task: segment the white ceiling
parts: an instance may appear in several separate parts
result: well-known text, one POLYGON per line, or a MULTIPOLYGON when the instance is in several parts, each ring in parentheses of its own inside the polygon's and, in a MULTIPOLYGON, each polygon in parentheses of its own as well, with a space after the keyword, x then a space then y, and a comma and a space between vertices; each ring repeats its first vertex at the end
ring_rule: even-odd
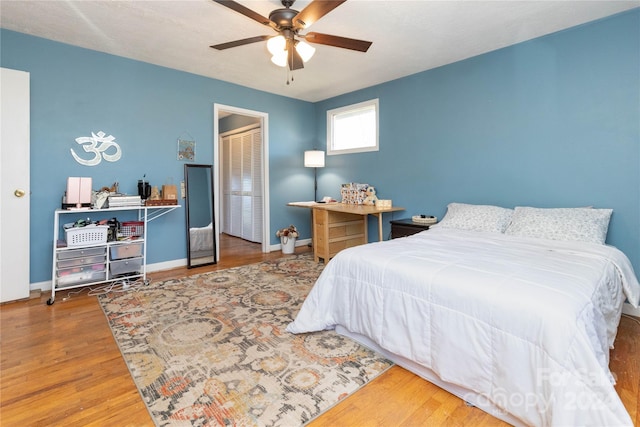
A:
MULTIPOLYGON (((410 1, 350 0, 338 7, 305 30, 372 41, 372 47, 365 53, 315 44, 316 55, 300 70, 293 73, 294 81, 287 86, 287 70, 271 64, 265 41, 217 52, 210 45, 261 35, 274 35, 273 30, 210 0, 83 1, 63 0, 1 0, 0 5, 0 27, 7 29, 209 77, 281 95, 314 102, 444 65, 640 6, 640 1, 556 0, 517 1, 457 0, 416 0, 410 1)), ((247 1, 239 0, 241 4, 267 17, 271 10, 283 7, 279 0, 247 1)), ((301 10, 311 1, 297 0, 292 8, 301 10)))

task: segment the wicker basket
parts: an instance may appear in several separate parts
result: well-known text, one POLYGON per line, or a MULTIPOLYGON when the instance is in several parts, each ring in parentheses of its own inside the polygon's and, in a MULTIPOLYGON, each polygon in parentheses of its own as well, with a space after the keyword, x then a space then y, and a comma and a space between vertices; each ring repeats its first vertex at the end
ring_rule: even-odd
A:
POLYGON ((102 244, 106 244, 108 234, 109 226, 103 225, 89 225, 84 227, 74 227, 65 229, 65 232, 67 247, 73 247, 102 244))
POLYGON ((432 216, 429 216, 417 215, 412 217, 412 221, 419 224, 428 225, 432 225, 437 223, 437 218, 432 216))
POLYGON ((121 223, 120 232, 121 237, 139 237, 143 236, 144 232, 144 222, 140 221, 130 221, 121 223))

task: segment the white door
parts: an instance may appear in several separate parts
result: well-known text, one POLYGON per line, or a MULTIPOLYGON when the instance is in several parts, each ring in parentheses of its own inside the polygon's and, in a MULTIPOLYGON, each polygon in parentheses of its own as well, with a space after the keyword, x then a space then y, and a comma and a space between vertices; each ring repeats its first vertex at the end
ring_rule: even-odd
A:
POLYGON ((30 114, 29 73, 21 71, 0 68, 0 181, 0 303, 29 297, 29 223, 30 201, 30 114))

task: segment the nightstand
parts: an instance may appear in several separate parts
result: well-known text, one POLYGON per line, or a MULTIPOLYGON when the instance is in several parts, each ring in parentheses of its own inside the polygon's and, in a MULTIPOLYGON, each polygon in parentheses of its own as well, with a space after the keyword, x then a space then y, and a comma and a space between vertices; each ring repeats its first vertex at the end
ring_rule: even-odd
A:
POLYGON ((415 222, 413 222, 411 218, 404 218, 406 219, 390 220, 391 228, 391 239, 409 236, 425 230, 428 230, 433 224, 428 225, 415 222))

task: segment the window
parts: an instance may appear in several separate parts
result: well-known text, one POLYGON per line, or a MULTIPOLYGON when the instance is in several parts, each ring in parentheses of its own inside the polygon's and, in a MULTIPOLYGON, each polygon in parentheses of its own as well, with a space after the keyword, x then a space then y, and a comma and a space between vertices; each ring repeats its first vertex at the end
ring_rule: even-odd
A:
POLYGON ((378 108, 379 104, 378 99, 374 99, 360 103, 327 111, 327 154, 329 155, 373 151, 379 151, 378 136, 378 108))

